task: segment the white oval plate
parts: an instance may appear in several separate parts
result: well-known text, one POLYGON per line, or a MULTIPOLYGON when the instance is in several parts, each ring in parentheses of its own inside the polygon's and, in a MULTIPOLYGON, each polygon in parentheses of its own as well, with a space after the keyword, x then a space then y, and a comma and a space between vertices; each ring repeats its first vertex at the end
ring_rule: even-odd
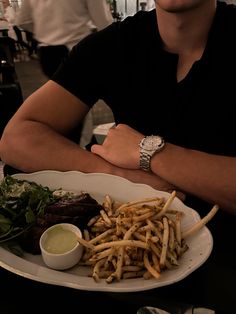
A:
MULTIPOLYGON (((119 282, 108 284, 103 280, 97 284, 91 277, 88 277, 88 268, 84 267, 78 266, 66 271, 58 271, 47 268, 43 262, 41 255, 34 255, 25 253, 23 258, 17 256, 7 250, 4 246, 0 247, 0 266, 16 274, 36 281, 83 290, 97 291, 124 292, 142 291, 169 285, 182 280, 199 267, 206 261, 212 251, 213 241, 211 234, 207 227, 203 227, 200 231, 187 239, 189 250, 183 255, 179 261, 180 265, 172 270, 167 270, 162 273, 159 279, 152 279, 146 280, 142 278, 123 280, 119 282)), ((125 179, 115 176, 97 173, 86 174, 75 171, 62 172, 54 171, 42 171, 29 174, 18 174, 14 175, 15 178, 33 181, 53 189, 60 188, 67 190, 80 192, 84 191, 88 192, 100 203, 106 194, 119 201, 123 202, 155 196, 159 196, 170 197, 169 193, 158 191, 146 185, 140 184, 135 184, 125 179)), ((179 199, 175 198, 173 205, 176 209, 181 210, 185 213, 182 224, 183 230, 195 224, 200 218, 197 212, 183 204, 179 199)))

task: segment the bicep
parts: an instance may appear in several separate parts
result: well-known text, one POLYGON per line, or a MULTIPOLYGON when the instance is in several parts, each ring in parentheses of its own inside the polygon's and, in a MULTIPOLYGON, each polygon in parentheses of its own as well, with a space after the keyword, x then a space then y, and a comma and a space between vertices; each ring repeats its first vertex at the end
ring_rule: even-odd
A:
POLYGON ((64 134, 76 127, 83 119, 89 110, 89 107, 72 94, 62 87, 53 81, 50 80, 40 88, 28 97, 19 109, 13 118, 13 122, 15 123, 29 120, 38 122, 47 125, 55 130, 60 133, 64 134))

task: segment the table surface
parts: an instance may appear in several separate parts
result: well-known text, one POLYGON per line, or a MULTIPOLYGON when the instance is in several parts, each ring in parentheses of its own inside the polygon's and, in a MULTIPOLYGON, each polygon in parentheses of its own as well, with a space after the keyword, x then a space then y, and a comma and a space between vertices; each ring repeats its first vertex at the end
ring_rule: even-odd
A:
MULTIPOLYGON (((84 313, 122 313, 136 314, 139 308, 145 306, 155 306, 166 310, 170 310, 172 314, 182 313, 177 307, 189 305, 205 307, 215 310, 215 313, 224 314, 236 314, 236 293, 235 286, 236 282, 235 245, 235 235, 236 217, 220 211, 208 225, 212 233, 214 241, 214 245, 212 253, 208 260, 198 269, 182 281, 168 286, 141 292, 116 293, 81 291, 76 289, 56 286, 35 281, 19 276, 0 267, 0 314, 15 314, 42 313, 47 309, 56 313, 63 313, 67 310, 69 314, 77 308, 80 314, 82 307, 84 313), (30 300, 33 307, 29 305, 30 300)), ((0 162, 0 179, 2 166, 0 162)))

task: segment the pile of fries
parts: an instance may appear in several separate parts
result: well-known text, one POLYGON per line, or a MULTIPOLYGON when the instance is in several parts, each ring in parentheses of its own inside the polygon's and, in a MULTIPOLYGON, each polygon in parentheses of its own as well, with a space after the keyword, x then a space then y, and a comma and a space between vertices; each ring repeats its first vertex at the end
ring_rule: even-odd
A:
POLYGON ((84 231, 84 237, 77 240, 85 247, 80 264, 92 267, 91 277, 98 283, 104 277, 107 283, 124 279, 141 277, 148 279, 153 277, 158 279, 162 271, 179 265, 179 259, 188 248, 185 238, 195 232, 204 225, 211 219, 218 209, 216 204, 208 215, 201 220, 189 230, 182 232, 181 221, 184 213, 174 209, 171 205, 176 195, 175 190, 168 199, 161 198, 157 197, 130 202, 123 204, 118 204, 107 195, 105 197, 103 203, 103 208, 98 216, 91 219, 88 224, 88 229, 84 231))

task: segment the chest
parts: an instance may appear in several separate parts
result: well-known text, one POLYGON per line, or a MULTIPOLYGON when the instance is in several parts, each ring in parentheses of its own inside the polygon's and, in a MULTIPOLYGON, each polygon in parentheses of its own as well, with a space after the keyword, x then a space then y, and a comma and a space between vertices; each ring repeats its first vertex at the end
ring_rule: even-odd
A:
POLYGON ((222 153, 235 154, 236 150, 232 145, 233 139, 235 132, 235 117, 233 113, 236 105, 235 90, 234 86, 236 69, 236 63, 231 61, 227 61, 215 64, 201 63, 195 63, 184 80, 177 84, 176 75, 177 64, 175 59, 167 62, 161 62, 149 62, 142 64, 137 68, 132 68, 123 78, 124 83, 120 89, 116 99, 112 104, 115 118, 118 123, 125 123, 145 134, 160 134, 173 143, 194 149, 198 149, 214 153, 222 153), (129 76, 129 80, 125 79, 129 76))

